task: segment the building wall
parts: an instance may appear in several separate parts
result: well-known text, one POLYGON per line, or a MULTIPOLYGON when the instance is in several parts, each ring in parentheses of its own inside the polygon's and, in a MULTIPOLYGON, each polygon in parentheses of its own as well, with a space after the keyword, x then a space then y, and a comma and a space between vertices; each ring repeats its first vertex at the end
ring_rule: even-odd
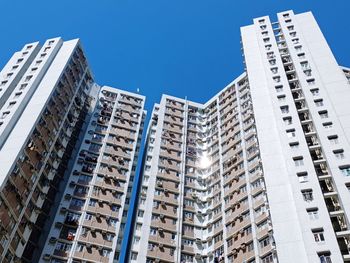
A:
POLYGON ((133 244, 130 256, 131 262, 185 262, 242 261, 253 262, 256 258, 277 260, 274 250, 274 243, 271 223, 268 210, 268 201, 265 193, 263 172, 259 158, 258 142, 255 133, 253 113, 248 83, 244 73, 224 89, 206 104, 199 104, 170 96, 164 95, 160 103, 155 105, 148 131, 142 187, 140 194, 133 244), (206 167, 206 160, 210 166, 206 167))
MULTIPOLYGON (((35 85, 35 90, 28 101, 19 104, 23 113, 15 112, 11 118, 16 118, 17 122, 5 140, 0 152, 0 158, 2 162, 0 174, 1 182, 1 220, 2 224, 1 245, 2 262, 10 262, 19 258, 25 261, 30 261, 42 228, 44 225, 57 189, 64 167, 69 159, 71 146, 67 144, 76 127, 78 120, 72 116, 79 116, 82 111, 81 105, 87 99, 85 94, 91 87, 91 76, 78 40, 64 42, 60 39, 49 39, 45 44, 37 56, 46 57, 52 48, 56 53, 55 59, 48 65, 45 64, 46 72, 35 85)), ((28 70, 32 69, 38 61, 34 59, 28 70)), ((19 97, 18 104, 21 96, 26 94, 25 89, 19 97)), ((33 82, 38 79, 34 76, 33 82)), ((2 125, 9 125, 9 122, 2 125)))
POLYGON ((342 210, 348 211, 346 207, 349 192, 346 186, 348 179, 344 174, 340 175, 340 168, 345 167, 350 162, 345 153, 348 148, 346 130, 341 127, 347 115, 342 98, 348 97, 348 86, 347 81, 336 62, 311 13, 296 15, 291 11, 278 14, 278 22, 272 24, 267 16, 254 19, 254 25, 242 28, 242 40, 248 77, 251 88, 263 163, 265 168, 267 189, 279 260, 283 262, 294 262, 296 253, 300 262, 315 262, 330 256, 336 263, 348 258, 349 254, 347 247, 349 237, 343 232, 347 230, 347 215, 342 210), (345 140, 338 147, 330 144, 331 136, 338 136, 338 141, 345 140), (307 200, 302 196, 307 192, 312 193, 311 199, 307 200), (316 240, 315 233, 322 232, 322 240, 316 240), (335 95, 336 88, 342 91, 343 96, 335 95), (317 211, 317 219, 311 217, 311 211, 317 211), (330 97, 328 87, 333 90, 330 97), (335 155, 337 150, 344 154, 335 155))
POLYGON ((114 258, 118 259, 130 197, 139 149, 139 139, 142 128, 144 97, 139 95, 108 87, 102 87, 94 103, 93 112, 77 157, 70 173, 67 187, 66 187, 40 259, 44 261, 57 262, 80 262, 87 260, 94 262, 113 262, 114 258))
POLYGON ((271 22, 267 16, 254 19, 253 24, 241 28, 245 72, 203 104, 163 94, 159 104, 155 104, 148 127, 143 158, 140 192, 132 196, 145 116, 143 96, 106 86, 100 87, 94 81, 79 40, 64 41, 60 38, 49 39, 41 46, 38 42, 25 45, 22 50, 15 53, 0 73, 0 262, 119 262, 119 256, 129 255, 130 262, 302 262, 337 262, 350 261, 349 203, 350 177, 350 144, 349 69, 338 65, 311 12, 295 15, 291 10, 277 14, 277 22, 271 22), (133 223, 133 237, 127 236, 124 229, 129 219, 133 223), (137 209, 129 207, 130 199, 138 198, 137 209), (131 248, 121 246, 132 238, 131 248))

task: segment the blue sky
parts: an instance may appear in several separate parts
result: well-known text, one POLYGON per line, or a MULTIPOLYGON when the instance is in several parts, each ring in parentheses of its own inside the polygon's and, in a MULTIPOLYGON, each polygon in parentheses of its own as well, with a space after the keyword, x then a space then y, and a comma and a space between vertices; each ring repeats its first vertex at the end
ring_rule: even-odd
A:
POLYGON ((138 87, 141 93, 147 96, 147 108, 151 109, 154 102, 158 102, 162 93, 188 98, 200 102, 204 102, 243 72, 243 67, 240 46, 240 26, 251 24, 253 17, 269 15, 275 20, 275 13, 282 11, 292 9, 297 13, 312 10, 339 63, 350 67, 350 58, 349 45, 350 35, 346 27, 349 23, 350 1, 317 1, 313 0, 303 1, 262 0, 246 1, 224 0, 158 0, 128 1, 124 0, 96 1, 91 0, 29 1, 10 0, 1 2, 1 16, 0 67, 2 68, 13 52, 20 49, 25 43, 60 36, 67 40, 80 37, 97 82, 135 92, 138 87))

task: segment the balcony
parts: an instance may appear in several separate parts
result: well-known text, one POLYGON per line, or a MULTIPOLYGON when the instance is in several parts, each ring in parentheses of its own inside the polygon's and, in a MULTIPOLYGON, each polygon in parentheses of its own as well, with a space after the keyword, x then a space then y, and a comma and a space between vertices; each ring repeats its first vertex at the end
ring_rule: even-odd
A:
POLYGON ((174 255, 171 255, 171 253, 170 248, 165 246, 161 243, 162 244, 158 244, 153 247, 152 250, 148 250, 147 255, 147 257, 150 257, 159 260, 159 262, 175 262, 174 257, 174 255))
POLYGON ((337 196, 329 196, 331 197, 326 197, 325 200, 327 208, 331 216, 336 216, 344 213, 340 204, 337 196))
POLYGON ((298 101, 294 103, 296 104, 295 105, 299 113, 300 112, 304 112, 308 109, 306 104, 305 101, 298 101))
POLYGON ((86 244, 81 251, 75 251, 74 253, 74 257, 80 259, 81 259, 84 261, 88 260, 94 262, 108 263, 109 262, 109 258, 108 256, 104 256, 102 255, 102 251, 103 247, 89 244, 86 244))

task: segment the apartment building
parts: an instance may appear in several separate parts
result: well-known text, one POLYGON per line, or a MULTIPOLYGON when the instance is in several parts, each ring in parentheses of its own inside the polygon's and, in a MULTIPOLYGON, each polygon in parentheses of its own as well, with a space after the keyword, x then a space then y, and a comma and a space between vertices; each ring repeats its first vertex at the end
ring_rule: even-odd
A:
POLYGON ((91 74, 78 39, 64 42, 61 38, 54 38, 46 41, 42 46, 37 43, 26 44, 22 50, 15 53, 1 72, 0 79, 0 161, 0 218, 1 222, 0 247, 0 254, 1 262, 30 262, 33 250, 35 250, 39 236, 48 216, 56 194, 59 183, 63 175, 72 152, 76 137, 82 124, 82 118, 87 114, 87 107, 90 101, 89 94, 94 88, 91 74))
POLYGON ((139 95, 108 87, 102 87, 95 104, 94 109, 77 156, 70 174, 69 179, 46 241, 40 260, 50 262, 113 262, 113 258, 118 259, 125 225, 130 197, 137 164, 137 157, 139 152, 142 129, 145 114, 143 109, 144 97, 139 95))
POLYGON ((111 262, 119 253, 137 161, 144 118, 144 97, 139 95, 104 86, 100 87, 94 81, 79 40, 64 41, 60 38, 48 39, 42 46, 38 42, 25 45, 22 50, 15 53, 2 70, 0 76, 0 223, 0 262, 69 262, 89 259, 96 262, 111 262))
POLYGON ((44 44, 30 43, 14 54, 0 73, 0 262, 72 262, 76 263, 107 262, 219 262, 272 263, 312 262, 329 263, 350 261, 350 154, 350 69, 338 65, 312 14, 287 12, 277 13, 277 22, 271 22, 268 16, 256 18, 251 25, 240 28, 245 72, 203 104, 165 94, 153 108, 147 130, 142 164, 138 165, 145 119, 144 96, 95 83, 79 40, 64 41, 60 38, 49 39, 44 44))
POLYGON ((271 22, 268 16, 256 18, 253 24, 241 28, 245 72, 206 103, 200 104, 184 99, 164 95, 159 103, 154 106, 147 132, 146 146, 138 206, 134 219, 133 239, 130 238, 128 255, 130 262, 263 262, 316 262, 325 263, 350 261, 349 201, 350 197, 350 109, 347 104, 350 98, 349 70, 338 65, 312 14, 308 13, 295 14, 291 10, 277 14, 277 22, 271 22))

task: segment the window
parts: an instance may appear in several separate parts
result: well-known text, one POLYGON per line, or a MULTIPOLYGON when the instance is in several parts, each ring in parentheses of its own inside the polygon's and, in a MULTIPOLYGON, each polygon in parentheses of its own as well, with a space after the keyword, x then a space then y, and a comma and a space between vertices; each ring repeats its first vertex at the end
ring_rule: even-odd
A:
POLYGON ((111 251, 108 249, 102 249, 102 256, 105 257, 109 257, 111 251))
POLYGON ((300 183, 303 183, 308 181, 308 176, 307 172, 303 172, 301 173, 297 173, 298 179, 300 183))
POLYGON ((7 112, 3 112, 1 116, 1 119, 5 119, 10 113, 10 111, 5 111, 7 112))
POLYGON ((308 79, 307 82, 309 86, 311 86, 315 85, 315 79, 308 79))
POLYGON ((280 76, 275 76, 277 77, 273 77, 273 80, 277 83, 279 83, 281 80, 280 76))
POLYGON ((60 242, 58 242, 55 249, 59 251, 69 251, 71 248, 71 244, 60 242))
POLYGON ((302 46, 300 45, 296 46, 295 45, 295 49, 298 53, 299 52, 302 50, 302 46))
POLYGON ((22 93, 23 92, 17 92, 16 94, 15 92, 14 99, 15 99, 19 97, 22 93))
POLYGON ((317 88, 313 89, 311 89, 310 92, 311 92, 313 96, 315 96, 319 95, 319 89, 317 88))
POLYGON ((327 118, 328 118, 328 112, 326 111, 320 111, 319 114, 322 119, 327 118))
POLYGON ((143 210, 139 210, 138 213, 138 217, 143 217, 144 213, 144 211, 143 210))
POLYGON ((340 150, 334 150, 333 152, 336 158, 339 159, 344 159, 345 158, 344 154, 344 150, 342 149, 338 149, 340 150))
POLYGON ((287 135, 288 138, 292 138, 297 136, 296 135, 295 129, 291 129, 286 131, 287 135))
MULTIPOLYGON (((265 49, 268 50, 270 50, 272 46, 270 43, 269 45, 265 45, 265 49)), ((272 69, 271 68, 271 70, 272 70, 272 69)))
POLYGON ((313 193, 311 189, 307 189, 309 190, 302 190, 302 193, 304 201, 309 202, 313 201, 313 193))
POLYGON ((286 117, 284 118, 283 119, 284 123, 287 125, 291 125, 292 123, 292 117, 286 117))
POLYGON ((316 99, 318 100, 314 100, 316 106, 319 107, 323 106, 324 105, 323 100, 324 99, 316 99))
POLYGON ((136 252, 132 252, 131 255, 131 260, 137 260, 138 253, 136 252))
POLYGON ((302 62, 300 63, 303 70, 308 70, 310 68, 308 62, 302 62))
POLYGON ((325 240, 323 232, 324 232, 323 229, 316 229, 312 230, 312 231, 314 238, 315 242, 319 243, 323 243, 325 240))
POLYGON ((28 75, 27 77, 26 75, 25 81, 27 82, 31 80, 33 76, 32 75, 28 75))
POLYGON ((343 166, 345 167, 341 167, 339 168, 341 172, 344 176, 350 176, 350 166, 343 166))
POLYGON ((8 109, 10 109, 16 104, 15 100, 14 102, 10 102, 7 108, 8 109))
POLYGON ((265 238, 260 241, 259 240, 259 244, 260 248, 263 248, 269 245, 271 240, 269 236, 265 238))
POLYGON ((301 166, 305 165, 304 164, 303 159, 303 157, 297 157, 293 158, 293 159, 296 167, 301 166))
POLYGON ((318 209, 319 208, 309 208, 311 209, 307 209, 307 212, 309 216, 310 221, 311 220, 317 220, 319 218, 318 209))
POLYGON ((301 59, 305 59, 305 53, 300 53, 299 55, 298 53, 298 58, 301 59))
POLYGON ((299 44, 299 38, 295 38, 293 39, 292 40, 293 44, 299 44))
POLYGON ((331 253, 329 252, 320 252, 322 253, 318 253, 318 254, 320 261, 318 262, 323 263, 332 263, 331 258, 331 253))
POLYGON ((278 93, 283 91, 283 87, 284 86, 280 85, 275 87, 276 91, 277 93, 278 91, 278 93))
POLYGON ((350 192, 350 183, 347 183, 346 186, 348 191, 350 192))
POLYGON ((312 69, 307 69, 309 70, 304 70, 304 74, 307 76, 311 76, 312 75, 311 70, 312 69))
POLYGON ((272 64, 272 66, 276 64, 276 59, 270 59, 269 62, 271 66, 272 64))
POLYGON ((76 247, 76 251, 81 252, 83 252, 84 248, 84 244, 80 243, 78 243, 76 247))
POLYGON ((153 236, 157 235, 157 229, 151 227, 150 230, 150 235, 154 235, 153 236))
POLYGON ((92 220, 92 214, 86 213, 85 218, 85 220, 90 221, 92 220))
POLYGON ((93 199, 90 199, 89 202, 89 206, 94 207, 95 207, 97 200, 93 199))
POLYGON ((285 113, 289 113, 289 107, 287 106, 281 106, 280 108, 282 113, 287 114, 285 113))
POLYGON ((277 74, 278 72, 278 68, 277 67, 273 67, 272 69, 271 67, 271 71, 273 74, 277 74))
POLYGON ((325 127, 326 129, 330 129, 333 128, 333 123, 331 122, 326 122, 322 124, 324 128, 325 127))
POLYGON ((266 256, 264 256, 261 260, 262 263, 272 263, 274 262, 274 258, 273 254, 269 254, 266 256))
POLYGON ((338 144, 339 143, 338 138, 338 136, 336 135, 331 135, 333 136, 329 136, 328 139, 330 142, 330 143, 334 145, 334 144, 338 144))
POLYGON ((293 149, 298 149, 299 147, 299 142, 293 142, 289 144, 292 150, 293 149))
POLYGON ((286 100, 286 96, 284 95, 281 95, 277 96, 277 97, 280 102, 282 102, 286 100))
POLYGON ((26 83, 22 84, 21 83, 19 90, 22 90, 26 88, 28 84, 26 83))

